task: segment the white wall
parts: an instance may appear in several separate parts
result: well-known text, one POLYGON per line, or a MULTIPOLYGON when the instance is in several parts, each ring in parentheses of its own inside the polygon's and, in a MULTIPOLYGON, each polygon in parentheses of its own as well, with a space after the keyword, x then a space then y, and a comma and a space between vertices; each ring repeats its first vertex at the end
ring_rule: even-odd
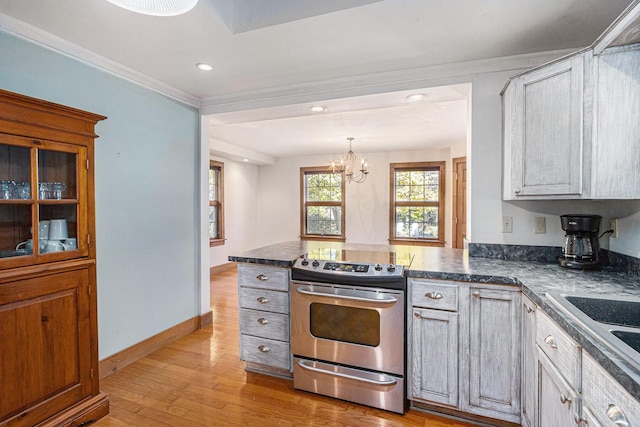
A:
MULTIPOLYGON (((357 152, 358 156, 366 159, 369 166, 370 174, 365 182, 346 184, 345 207, 346 211, 345 226, 347 242, 356 243, 387 244, 389 236, 389 203, 390 163, 426 161, 446 161, 445 219, 446 227, 445 237, 447 246, 451 246, 451 197, 452 193, 451 170, 451 148, 435 150, 410 152, 369 153, 357 152)), ((289 240, 297 240, 300 233, 300 167, 329 165, 331 158, 339 158, 340 152, 332 156, 311 156, 280 158, 273 166, 263 166, 259 167, 258 216, 258 246, 266 245, 289 240)), ((460 142, 462 147, 455 147, 456 156, 464 152, 464 142, 460 142)))
POLYGON ((237 254, 245 250, 257 247, 256 240, 258 224, 256 220, 258 209, 257 201, 258 197, 258 166, 252 164, 216 157, 211 157, 212 160, 217 160, 224 163, 224 190, 225 236, 226 240, 224 245, 211 247, 209 251, 209 266, 215 266, 227 263, 229 255, 237 254))

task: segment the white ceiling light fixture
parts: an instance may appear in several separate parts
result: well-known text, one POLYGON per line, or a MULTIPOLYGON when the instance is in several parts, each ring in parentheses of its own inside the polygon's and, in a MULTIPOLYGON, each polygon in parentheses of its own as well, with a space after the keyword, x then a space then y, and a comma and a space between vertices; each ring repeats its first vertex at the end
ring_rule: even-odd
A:
POLYGON ((106 0, 111 3, 128 10, 143 14, 157 16, 174 16, 186 13, 192 9, 197 4, 198 0, 106 0))
POLYGON ((348 183, 354 182, 357 183, 361 183, 365 181, 369 173, 367 164, 365 160, 361 158, 360 165, 360 169, 356 170, 357 158, 352 149, 352 141, 356 138, 349 137, 347 139, 349 143, 349 150, 345 159, 341 159, 338 166, 335 161, 331 163, 332 173, 344 173, 346 179, 348 183))
POLYGON ((408 102, 418 102, 423 100, 426 99, 427 95, 423 93, 414 93, 416 94, 411 94, 406 97, 405 100, 408 102))
POLYGON ((214 68, 209 64, 205 63, 197 63, 196 66, 199 69, 205 71, 210 71, 214 68))
POLYGON ((317 105, 309 107, 309 109, 311 112, 318 113, 326 112, 327 111, 327 107, 320 105, 317 105))

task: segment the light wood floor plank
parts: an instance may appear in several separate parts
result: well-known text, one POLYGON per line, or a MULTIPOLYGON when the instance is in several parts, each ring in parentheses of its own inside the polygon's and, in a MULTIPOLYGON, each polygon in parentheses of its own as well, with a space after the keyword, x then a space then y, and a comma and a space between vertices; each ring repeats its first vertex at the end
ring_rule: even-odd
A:
POLYGON ((236 270, 229 270, 212 277, 211 290, 213 325, 197 331, 143 358, 102 380, 101 389, 110 395, 111 411, 109 415, 96 423, 96 427, 157 427, 261 426, 360 427, 472 427, 472 425, 412 410, 401 415, 296 390, 291 381, 271 377, 245 371, 239 356, 237 277, 236 270))

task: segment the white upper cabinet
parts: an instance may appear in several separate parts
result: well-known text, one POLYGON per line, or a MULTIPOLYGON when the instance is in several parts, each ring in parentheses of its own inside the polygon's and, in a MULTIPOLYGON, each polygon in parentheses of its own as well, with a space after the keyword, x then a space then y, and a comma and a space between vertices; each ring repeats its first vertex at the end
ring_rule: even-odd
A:
POLYGON ((611 49, 596 57, 594 67, 595 86, 594 95, 593 135, 593 199, 640 199, 640 44, 634 49, 611 49))
POLYGON ((564 199, 640 199, 640 193, 640 35, 640 0, 636 0, 592 47, 513 77, 503 92, 503 200, 564 199))
POLYGON ((513 200, 553 196, 561 198, 579 198, 584 196, 589 184, 586 178, 588 163, 584 157, 588 150, 589 141, 585 139, 583 129, 585 102, 584 90, 585 72, 589 71, 589 56, 581 54, 561 60, 514 78, 505 93, 504 118, 505 127, 504 198, 513 200))

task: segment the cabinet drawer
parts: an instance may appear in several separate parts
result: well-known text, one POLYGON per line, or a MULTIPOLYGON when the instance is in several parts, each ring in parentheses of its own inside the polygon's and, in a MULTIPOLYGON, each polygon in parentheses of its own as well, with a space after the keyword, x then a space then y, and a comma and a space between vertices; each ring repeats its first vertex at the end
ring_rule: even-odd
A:
POLYGON ((239 318, 240 333, 248 335, 273 339, 281 341, 289 341, 289 316, 285 314, 274 313, 247 309, 240 309, 239 318))
POLYGON ((581 347, 547 315, 539 309, 537 314, 536 335, 536 343, 547 356, 565 379, 566 379, 571 387, 578 391, 581 391, 581 347))
POLYGON ((412 281, 411 288, 412 302, 412 306, 451 311, 458 311, 458 286, 454 284, 437 283, 425 281, 412 281))
POLYGON ((606 426, 613 425, 606 414, 612 404, 611 412, 618 410, 627 418, 628 426, 640 426, 640 405, 639 401, 635 399, 612 377, 589 355, 585 354, 583 360, 583 394, 585 403, 591 410, 593 415, 601 424, 606 426))
POLYGON ((246 335, 241 335, 241 360, 269 366, 279 368, 290 370, 290 347, 288 342, 284 342, 246 335))
POLYGON ((288 291, 290 278, 289 273, 289 269, 283 268, 271 267, 257 264, 253 265, 243 264, 238 265, 238 282, 240 286, 252 287, 256 287, 264 289, 270 289, 284 291, 288 291))
POLYGON ((279 313, 288 314, 289 312, 289 294, 285 292, 251 288, 247 288, 241 287, 239 291, 239 301, 240 307, 279 313))

